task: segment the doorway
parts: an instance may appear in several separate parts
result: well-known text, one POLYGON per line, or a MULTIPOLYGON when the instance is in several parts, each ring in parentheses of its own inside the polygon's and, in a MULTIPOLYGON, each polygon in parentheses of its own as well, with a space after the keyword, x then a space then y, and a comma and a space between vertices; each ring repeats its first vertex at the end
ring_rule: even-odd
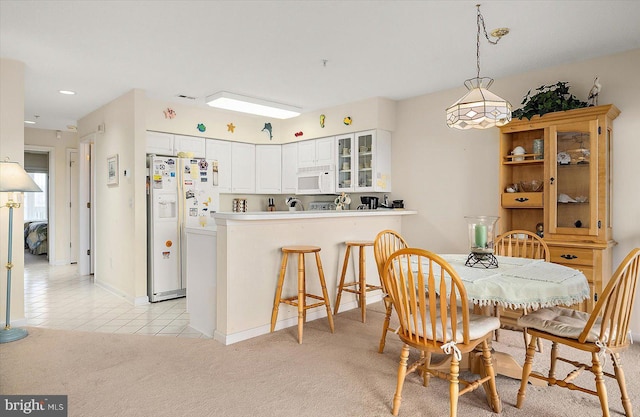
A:
MULTIPOLYGON (((24 193, 25 221, 25 255, 34 255, 40 259, 46 259, 50 264, 55 258, 55 221, 55 165, 55 149, 51 147, 37 146, 25 146, 24 157, 24 168, 44 192, 40 193, 24 193)), ((32 256, 25 256, 25 263, 37 259, 32 256)))

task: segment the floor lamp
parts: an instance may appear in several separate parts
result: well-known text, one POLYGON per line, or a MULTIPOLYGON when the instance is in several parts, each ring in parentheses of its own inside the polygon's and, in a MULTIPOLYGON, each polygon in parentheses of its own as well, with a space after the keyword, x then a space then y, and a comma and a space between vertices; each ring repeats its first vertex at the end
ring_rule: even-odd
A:
POLYGON ((7 161, 0 161, 0 192, 8 192, 8 200, 4 206, 9 208, 8 249, 8 254, 6 267, 7 271, 7 285, 5 327, 0 330, 0 343, 6 343, 21 339, 29 335, 25 329, 17 328, 11 328, 10 313, 11 287, 12 253, 13 208, 19 208, 21 203, 13 200, 13 192, 40 192, 42 191, 22 167, 16 162, 7 161))

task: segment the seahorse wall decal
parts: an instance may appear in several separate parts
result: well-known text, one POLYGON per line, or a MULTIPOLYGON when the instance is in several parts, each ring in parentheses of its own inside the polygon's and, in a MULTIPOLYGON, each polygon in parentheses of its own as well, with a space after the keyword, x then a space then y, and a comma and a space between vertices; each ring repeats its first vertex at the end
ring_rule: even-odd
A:
POLYGON ((271 123, 265 123, 263 129, 260 131, 264 131, 266 130, 269 134, 269 139, 272 140, 272 127, 271 123))

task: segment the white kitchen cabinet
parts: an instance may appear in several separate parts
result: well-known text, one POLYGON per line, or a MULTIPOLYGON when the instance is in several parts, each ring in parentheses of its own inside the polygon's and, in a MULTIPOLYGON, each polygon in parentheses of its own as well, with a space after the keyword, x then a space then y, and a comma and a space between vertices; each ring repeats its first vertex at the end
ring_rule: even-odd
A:
POLYGON ((158 155, 171 156, 175 155, 174 150, 174 134, 150 131, 146 131, 146 154, 154 154, 158 155))
POLYGON ((198 158, 204 158, 206 153, 205 139, 201 137, 184 136, 180 135, 174 135, 174 155, 177 155, 181 152, 189 153, 193 153, 193 157, 198 158))
POLYGON ((390 132, 382 130, 370 130, 356 133, 352 155, 355 173, 354 179, 356 180, 354 192, 391 192, 391 136, 390 132))
POLYGON ((233 142, 231 150, 231 173, 232 193, 255 193, 256 187, 255 176, 256 172, 255 157, 255 144, 233 142))
POLYGON ((308 140, 298 142, 298 168, 309 167, 315 167, 329 165, 333 166, 335 163, 334 157, 335 141, 335 137, 329 137, 325 138, 308 140))
POLYGON ((294 142, 282 145, 282 151, 281 158, 282 156, 281 181, 281 194, 295 194, 297 185, 298 142, 294 142))
POLYGON ((337 163, 336 170, 338 174, 336 178, 336 190, 338 193, 343 192, 353 192, 355 187, 355 164, 356 158, 354 150, 354 134, 345 134, 347 135, 336 136, 337 163))
POLYGON ((282 149, 281 145, 255 145, 255 170, 256 174, 255 178, 256 194, 278 194, 281 192, 282 180, 282 149))
POLYGON ((231 193, 232 185, 232 173, 231 168, 232 164, 231 149, 232 142, 212 139, 205 139, 205 153, 207 159, 214 159, 218 161, 218 190, 222 193, 231 193))

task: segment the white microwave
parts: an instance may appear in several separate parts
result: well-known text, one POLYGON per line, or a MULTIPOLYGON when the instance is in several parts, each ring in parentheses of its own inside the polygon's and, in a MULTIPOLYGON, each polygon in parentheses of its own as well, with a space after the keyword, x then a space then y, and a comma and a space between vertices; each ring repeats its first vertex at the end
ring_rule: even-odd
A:
POLYGON ((325 165, 327 166, 307 167, 299 168, 297 172, 297 187, 296 194, 335 194, 335 171, 332 165, 325 165))

